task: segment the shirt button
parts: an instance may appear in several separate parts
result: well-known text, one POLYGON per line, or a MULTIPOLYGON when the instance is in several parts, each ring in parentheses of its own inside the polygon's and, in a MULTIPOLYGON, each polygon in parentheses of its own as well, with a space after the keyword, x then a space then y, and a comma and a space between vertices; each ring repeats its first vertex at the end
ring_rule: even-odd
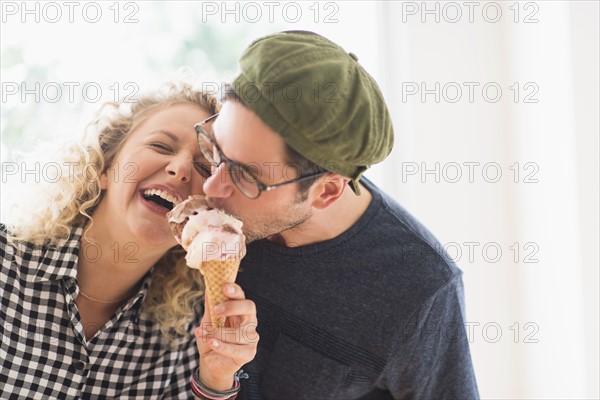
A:
POLYGON ((80 370, 80 371, 85 369, 86 368, 86 364, 85 363, 81 361, 78 361, 73 364, 73 365, 76 370, 80 370))

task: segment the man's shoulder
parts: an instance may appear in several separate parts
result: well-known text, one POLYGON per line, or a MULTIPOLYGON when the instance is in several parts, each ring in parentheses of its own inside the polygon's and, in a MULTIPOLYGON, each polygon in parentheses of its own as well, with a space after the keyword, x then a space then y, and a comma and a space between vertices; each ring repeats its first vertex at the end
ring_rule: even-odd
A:
POLYGON ((367 186, 372 193, 377 211, 367 226, 363 235, 378 238, 374 244, 378 252, 384 252, 388 256, 393 255, 391 261, 420 266, 427 264, 430 268, 436 266, 441 270, 439 271, 449 279, 461 272, 452 258, 447 253, 444 247, 431 231, 398 202, 369 181, 367 186))

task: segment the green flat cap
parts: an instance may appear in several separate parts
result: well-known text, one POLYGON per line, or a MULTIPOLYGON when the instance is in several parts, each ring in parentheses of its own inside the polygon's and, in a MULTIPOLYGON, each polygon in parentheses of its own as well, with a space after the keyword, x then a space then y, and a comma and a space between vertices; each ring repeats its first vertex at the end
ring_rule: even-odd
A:
POLYGON ((350 185, 356 194, 360 194, 358 180, 368 167, 385 159, 391 151, 393 144, 393 129, 391 119, 382 94, 376 82, 362 67, 355 56, 329 40, 315 33, 303 31, 286 31, 261 38, 253 42, 244 52, 239 61, 241 71, 231 85, 243 102, 293 148, 299 153, 321 167, 351 179, 350 185))

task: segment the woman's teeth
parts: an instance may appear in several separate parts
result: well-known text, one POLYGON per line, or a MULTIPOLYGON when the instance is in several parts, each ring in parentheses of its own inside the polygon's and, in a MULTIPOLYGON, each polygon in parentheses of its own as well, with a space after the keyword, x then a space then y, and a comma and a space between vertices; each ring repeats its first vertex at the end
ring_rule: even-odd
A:
POLYGON ((170 194, 162 190, 158 189, 147 189, 143 191, 143 193, 144 197, 148 199, 152 196, 157 196, 164 200, 165 200, 170 203, 171 203, 171 207, 168 207, 171 209, 176 205, 180 203, 177 198, 176 198, 170 194))

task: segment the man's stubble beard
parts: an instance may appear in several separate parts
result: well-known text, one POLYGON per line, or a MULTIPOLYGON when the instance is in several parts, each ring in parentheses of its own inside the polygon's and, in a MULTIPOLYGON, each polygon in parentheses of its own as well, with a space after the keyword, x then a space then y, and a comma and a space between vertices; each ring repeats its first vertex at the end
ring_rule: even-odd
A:
POLYGON ((266 238, 300 226, 313 216, 310 208, 300 206, 303 202, 301 198, 297 198, 293 204, 285 210, 279 210, 277 217, 269 215, 261 220, 258 218, 242 217, 238 211, 226 207, 216 199, 207 199, 210 207, 219 209, 239 219, 243 222, 242 230, 246 238, 246 244, 266 238))
POLYGON ((266 238, 299 227, 307 221, 312 215, 303 215, 292 219, 280 220, 273 220, 263 223, 260 229, 254 229, 251 227, 244 231, 246 237, 247 243, 266 238))

